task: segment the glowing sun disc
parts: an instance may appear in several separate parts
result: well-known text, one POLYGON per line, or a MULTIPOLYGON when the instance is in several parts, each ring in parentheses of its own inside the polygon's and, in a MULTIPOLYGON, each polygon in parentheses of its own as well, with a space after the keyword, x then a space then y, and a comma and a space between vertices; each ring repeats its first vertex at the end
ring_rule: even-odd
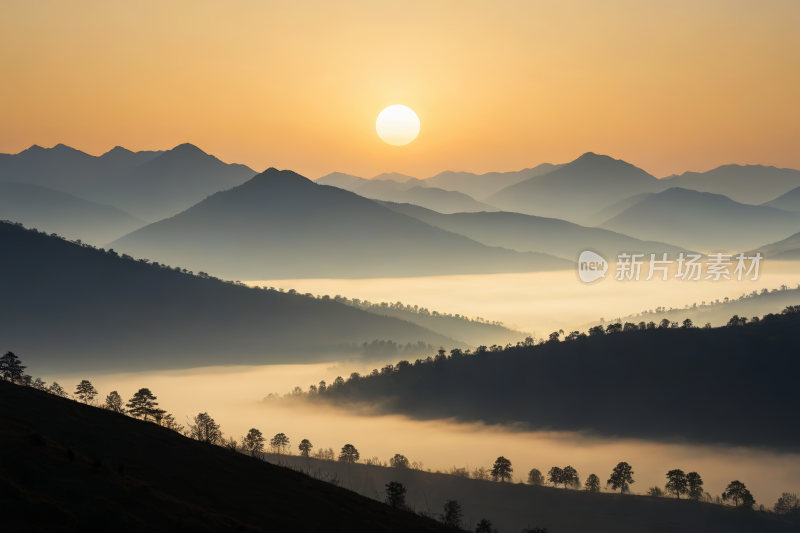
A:
POLYGON ((416 138, 420 129, 420 121, 414 111, 407 107, 402 105, 393 105, 384 109, 378 116, 376 122, 376 130, 380 138, 387 143, 392 145, 399 146, 406 145, 416 138))

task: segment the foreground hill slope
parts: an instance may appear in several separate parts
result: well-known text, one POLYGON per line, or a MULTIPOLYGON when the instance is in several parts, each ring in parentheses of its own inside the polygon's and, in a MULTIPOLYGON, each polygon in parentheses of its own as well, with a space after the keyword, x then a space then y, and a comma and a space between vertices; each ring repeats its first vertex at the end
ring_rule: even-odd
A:
POLYGON ((357 406, 363 403, 379 407, 382 412, 402 414, 422 419, 442 419, 479 420, 488 423, 522 423, 534 428, 585 432, 611 437, 639 438, 660 441, 764 447, 800 453, 800 425, 787 422, 795 416, 796 378, 800 365, 796 356, 797 332, 800 328, 800 308, 793 308, 794 313, 769 316, 757 324, 713 329, 650 329, 595 335, 574 340, 534 346, 519 346, 496 352, 482 352, 414 365, 397 365, 395 372, 349 381, 310 399, 357 406), (714 410, 713 421, 701 406, 714 406, 723 402, 727 408, 714 410), (530 387, 532 377, 537 385, 530 387))
POLYGON ((70 239, 78 239, 96 245, 102 245, 127 234, 147 224, 144 220, 139 219, 117 208, 98 204, 58 191, 37 185, 6 182, 0 182, 0 219, 15 221, 48 232, 53 232, 70 239))
POLYGON ((224 277, 240 279, 350 278, 522 272, 569 269, 573 263, 546 254, 528 253, 489 247, 390 210, 352 192, 315 183, 293 172, 269 169, 241 186, 216 194, 178 215, 140 229, 114 242, 113 246, 132 255, 204 270, 224 277))
POLYGON ((703 173, 687 172, 678 176, 663 179, 664 187, 677 187, 722 195, 740 203, 759 205, 773 199, 791 190, 800 186, 800 170, 786 169, 760 165, 738 165, 732 164, 719 167, 703 173))
POLYGON ((604 223, 600 227, 642 239, 649 239, 674 243, 700 251, 745 251, 764 243, 788 237, 800 230, 800 213, 788 212, 773 208, 738 203, 724 196, 678 188, 673 188, 646 198, 604 223))
POLYGON ((657 179, 643 170, 621 160, 616 160, 608 156, 595 154, 590 152, 567 164, 544 175, 532 178, 510 186, 482 200, 507 211, 546 217, 564 219, 572 222, 583 223, 600 210, 623 199, 645 192, 652 192, 662 190, 657 179))
POLYGON ((433 521, 389 506, 297 472, 215 446, 188 439, 172 430, 7 382, 0 382, 0 436, 4 452, 0 464, 0 499, 12 504, 16 512, 3 514, 4 532, 114 531, 118 532, 185 531, 314 532, 325 531, 358 532, 444 532, 444 527, 433 521))
MULTIPOLYGON (((747 513, 731 507, 693 501, 611 493, 589 493, 585 491, 465 478, 445 474, 358 464, 352 465, 349 472, 346 465, 336 462, 305 458, 268 456, 268 460, 305 468, 309 463, 312 469, 337 475, 343 479, 349 478, 351 486, 362 494, 374 497, 374 490, 392 481, 399 481, 407 488, 406 501, 417 509, 440 509, 447 500, 455 499, 462 505, 469 531, 474 531, 475 522, 486 517, 500 533, 518 532, 525 526, 543 526, 553 533, 717 533, 794 532, 800 523, 800 515, 795 520, 781 516, 747 513)), ((647 488, 634 485, 634 491, 644 492, 647 488)))
POLYGON ((488 213, 467 213, 443 214, 414 205, 382 202, 388 208, 418 219, 426 223, 470 238, 490 246, 500 246, 520 251, 537 251, 568 259, 574 260, 580 252, 588 248, 597 250, 611 258, 624 251, 633 251, 647 253, 665 253, 676 254, 685 249, 659 242, 644 241, 603 229, 585 227, 562 220, 506 212, 488 213))
POLYGON ((3 256, 15 258, 2 262, 0 280, 0 334, 7 346, 44 371, 181 368, 221 364, 264 364, 331 360, 343 346, 385 338, 402 343, 423 341, 435 345, 464 345, 411 323, 371 313, 331 301, 238 286, 116 256, 2 222, 0 229, 3 256))

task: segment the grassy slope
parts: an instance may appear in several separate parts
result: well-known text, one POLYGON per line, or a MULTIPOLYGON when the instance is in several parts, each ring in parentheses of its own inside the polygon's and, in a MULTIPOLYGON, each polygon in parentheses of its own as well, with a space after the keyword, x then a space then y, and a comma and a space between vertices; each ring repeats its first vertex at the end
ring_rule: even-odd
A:
POLYGON ((40 391, 0 382, 0 441, 4 444, 0 467, 0 504, 11 504, 3 518, 3 532, 108 531, 247 531, 436 532, 444 529, 431 520, 400 511, 325 482, 224 449, 194 441, 156 425, 62 399, 40 391), (75 461, 68 460, 67 449, 75 451, 75 461), (124 464, 124 476, 116 468, 120 463, 124 464))
MULTIPOLYGON (((728 507, 692 501, 610 493, 592 494, 582 491, 485 481, 414 470, 402 470, 357 464, 349 469, 349 486, 365 495, 375 497, 375 491, 391 481, 398 481, 408 488, 407 502, 415 508, 439 512, 447 499, 456 499, 462 505, 468 528, 472 530, 479 519, 488 518, 501 533, 519 532, 522 527, 538 525, 545 527, 552 533, 736 533, 796 531, 798 526, 785 518, 755 513, 747 513, 728 507)), ((348 484, 348 468, 340 463, 290 456, 266 456, 272 461, 337 475, 348 484)), ((645 491, 646 487, 633 486, 632 491, 645 491)), ((582 473, 583 480, 588 473, 582 473)))

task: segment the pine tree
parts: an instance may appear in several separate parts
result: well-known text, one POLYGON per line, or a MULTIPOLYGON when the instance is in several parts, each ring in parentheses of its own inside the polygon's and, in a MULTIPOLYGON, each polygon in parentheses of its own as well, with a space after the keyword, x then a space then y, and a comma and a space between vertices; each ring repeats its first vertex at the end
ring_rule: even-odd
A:
POLYGON ((685 473, 679 469, 675 469, 670 471, 666 474, 668 481, 665 486, 666 490, 673 493, 679 500, 681 494, 686 494, 688 491, 688 482, 685 473))
POLYGON ((283 433, 279 433, 274 436, 270 441, 270 446, 280 455, 283 451, 283 450, 288 448, 290 444, 290 439, 283 433))
POLYGON ((621 493, 629 492, 629 485, 635 482, 632 477, 634 473, 631 466, 625 462, 620 462, 613 470, 611 476, 607 482, 607 484, 611 486, 612 490, 621 489, 621 493))
POLYGON ((125 413, 125 410, 123 406, 123 401, 121 397, 117 391, 113 391, 106 397, 105 401, 106 409, 116 413, 125 413))
POLYGON ((90 381, 86 380, 82 380, 77 386, 76 391, 76 396, 82 401, 86 404, 93 400, 98 393, 90 381))
POLYGON ((21 365, 19 358, 12 352, 8 350, 0 359, 0 373, 3 379, 15 383, 21 381, 23 376, 23 372, 26 366, 21 365))
POLYGON ((143 388, 137 391, 126 406, 129 410, 129 414, 134 417, 140 417, 146 421, 150 415, 150 417, 154 416, 158 403, 154 401, 157 399, 148 388, 143 388))
POLYGON ((401 508, 405 506, 405 495, 407 491, 405 487, 401 483, 393 481, 386 485, 386 503, 393 507, 399 507, 401 508))
POLYGON ((250 452, 251 454, 263 452, 265 439, 260 431, 254 428, 251 428, 246 436, 242 438, 242 448, 250 452))
POLYGON ((349 463, 355 463, 359 461, 360 455, 357 449, 351 444, 347 444, 342 448, 338 459, 342 462, 349 463))
POLYGON ((495 462, 491 471, 491 475, 494 480, 499 480, 502 482, 512 479, 513 470, 511 461, 500 455, 495 462))
POLYGON ((299 448, 301 455, 305 457, 309 457, 313 446, 311 442, 307 439, 303 439, 300 444, 299 448))
POLYGON ((589 492, 598 493, 600 492, 600 480, 598 476, 594 474, 590 474, 586 481, 585 486, 585 490, 589 492))

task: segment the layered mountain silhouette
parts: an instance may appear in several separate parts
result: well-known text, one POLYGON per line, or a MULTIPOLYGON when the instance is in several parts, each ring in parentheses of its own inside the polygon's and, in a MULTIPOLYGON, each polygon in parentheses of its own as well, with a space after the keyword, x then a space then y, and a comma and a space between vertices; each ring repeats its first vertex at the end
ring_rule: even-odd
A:
POLYGON ((71 239, 78 239, 91 244, 102 245, 142 227, 148 223, 114 207, 97 204, 66 193, 31 184, 0 182, 0 219, 9 220, 71 239))
POLYGON ((90 192, 86 192, 87 197, 111 204, 149 221, 156 221, 173 215, 190 207, 209 195, 242 184, 257 173, 246 166, 237 164, 227 164, 191 144, 182 144, 135 168, 118 179, 101 184, 90 192))
POLYGON ((490 246, 500 246, 520 251, 538 251, 574 261, 580 253, 588 248, 599 251, 611 260, 620 252, 665 253, 676 254, 687 249, 660 242, 644 241, 604 229, 584 227, 567 221, 508 212, 442 214, 413 205, 382 202, 381 204, 393 210, 421 220, 426 223, 464 236, 490 246))
POLYGON ((758 252, 763 256, 779 260, 789 260, 793 261, 800 260, 800 232, 799 232, 785 239, 760 247, 751 251, 749 255, 758 252))
POLYGON ((425 181, 420 179, 394 172, 388 173, 383 173, 373 177, 371 180, 376 181, 384 181, 389 180, 401 183, 404 183, 410 181, 415 182, 421 182, 425 181))
POLYGON ((773 200, 766 202, 760 205, 767 207, 771 207, 787 211, 800 212, 800 187, 797 187, 773 200))
POLYGON ((498 211, 495 207, 475 200, 468 195, 455 191, 449 191, 433 187, 429 188, 416 186, 406 189, 396 189, 392 184, 403 185, 392 181, 380 181, 376 182, 368 182, 357 187, 352 191, 361 196, 377 200, 412 204, 443 213, 498 211))
POLYGON ((644 199, 599 226, 641 239, 650 239, 673 243, 703 252, 730 251, 747 251, 770 239, 789 237, 800 229, 800 213, 793 213, 772 208, 738 203, 724 196, 679 188, 672 188, 644 199))
POLYGON ((461 192, 477 199, 482 200, 505 188, 528 179, 543 175, 562 166, 544 163, 535 167, 511 172, 491 172, 483 174, 477 174, 466 172, 445 171, 425 180, 428 186, 449 190, 461 192))
POLYGON ((800 171, 759 165, 724 165, 704 173, 688 172, 680 175, 662 179, 666 188, 680 187, 681 188, 724 195, 737 202, 756 205, 767 202, 800 186, 800 171))
POLYGON ((573 267, 572 262, 540 253, 522 253, 500 248, 491 248, 464 237, 428 225, 416 219, 400 214, 349 191, 317 184, 293 172, 269 169, 243 185, 214 195, 176 216, 142 228, 114 242, 113 247, 131 254, 235 279, 349 278, 521 272, 568 269, 573 267))
POLYGON ((369 181, 367 179, 348 174, 338 172, 334 172, 319 178, 315 182, 322 185, 327 185, 349 190, 369 181))
POLYGON ((134 168, 159 156, 163 152, 155 151, 147 151, 133 152, 119 146, 98 157, 90 155, 61 143, 49 149, 35 145, 17 154, 0 154, 0 181, 7 181, 39 185, 80 196, 104 181, 120 177, 134 168))
POLYGON ((623 212, 640 201, 654 194, 645 192, 647 193, 641 193, 619 201, 601 210, 585 220, 585 226, 597 226, 623 212))
POLYGON ((642 170, 626 162, 590 152, 567 164, 543 175, 525 180, 509 186, 483 200, 504 210, 583 223, 599 211, 621 200, 641 193, 661 190, 659 180, 642 170))
POLYGON ((328 360, 340 353, 351 355, 354 345, 386 338, 403 344, 421 341, 437 346, 468 346, 404 320, 373 314, 329 300, 240 286, 134 260, 0 222, 0 241, 5 258, 0 279, 0 334, 7 347, 20 354, 42 373, 61 371, 147 370, 229 364, 302 363, 315 360, 328 360))
POLYGON ((88 200, 117 207, 139 218, 152 222, 175 214, 191 206, 211 194, 243 183, 257 173, 243 165, 225 163, 190 144, 183 144, 165 152, 134 152, 118 147, 99 157, 92 156, 60 144, 50 150, 35 146, 18 154, 11 155, 5 154, 0 159, 0 180, 39 185, 69 193, 88 200))

